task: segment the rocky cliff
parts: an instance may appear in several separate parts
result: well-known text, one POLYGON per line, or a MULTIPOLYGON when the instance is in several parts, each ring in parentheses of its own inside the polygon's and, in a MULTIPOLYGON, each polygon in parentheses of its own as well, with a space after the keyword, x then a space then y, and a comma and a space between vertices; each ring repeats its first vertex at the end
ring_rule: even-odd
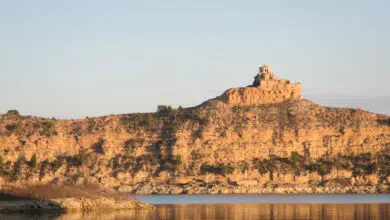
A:
POLYGON ((278 103, 282 102, 301 98, 301 83, 291 83, 290 80, 280 79, 274 75, 269 66, 264 65, 259 68, 259 73, 255 77, 253 84, 247 87, 235 88, 229 89, 216 99, 220 100, 231 106, 254 105, 264 104, 271 103, 278 103))
POLYGON ((156 113, 126 114, 74 120, 62 120, 24 116, 20 116, 14 110, 0 116, 0 160, 1 184, 80 184, 98 183, 105 188, 113 188, 123 192, 148 193, 207 193, 284 192, 288 193, 301 192, 389 192, 390 152, 390 117, 376 114, 359 109, 335 108, 323 107, 297 96, 278 102, 247 103, 234 105, 219 97, 192 108, 182 108, 174 109, 168 106, 159 106, 156 113))

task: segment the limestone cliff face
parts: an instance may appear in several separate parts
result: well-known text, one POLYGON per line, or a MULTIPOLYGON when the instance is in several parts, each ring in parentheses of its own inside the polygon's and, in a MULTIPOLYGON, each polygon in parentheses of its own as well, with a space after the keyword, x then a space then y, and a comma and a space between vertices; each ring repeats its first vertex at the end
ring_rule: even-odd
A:
POLYGON ((298 99, 301 97, 301 84, 284 84, 280 83, 268 82, 266 86, 253 87, 237 88, 233 88, 228 90, 221 95, 221 96, 217 98, 232 106, 243 105, 253 105, 271 103, 277 103, 282 102, 287 100, 298 99))
MULTIPOLYGON (((0 168, 3 183, 74 183, 78 184, 97 183, 105 187, 126 191, 136 190, 147 183, 157 184, 162 187, 168 185, 177 187, 196 182, 225 184, 229 185, 261 188, 268 184, 291 184, 315 186, 346 180, 347 186, 362 185, 386 187, 389 183, 390 131, 390 116, 374 114, 360 109, 328 108, 298 97, 275 103, 257 102, 255 97, 246 99, 243 104, 234 105, 218 97, 193 108, 181 109, 173 109, 161 105, 156 113, 113 115, 103 117, 74 120, 61 120, 9 115, 0 115, 0 168), (32 160, 36 157, 36 165, 32 160)), ((257 88, 248 86, 243 93, 257 88)), ((183 187, 170 193, 183 192, 183 187)))

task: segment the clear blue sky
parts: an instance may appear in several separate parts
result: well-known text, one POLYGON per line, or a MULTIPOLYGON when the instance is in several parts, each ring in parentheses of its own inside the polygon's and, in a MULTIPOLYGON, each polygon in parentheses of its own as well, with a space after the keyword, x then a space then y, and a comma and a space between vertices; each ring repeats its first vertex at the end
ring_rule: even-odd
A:
MULTIPOLYGON (((359 106, 360 98, 370 101, 373 97, 389 100, 390 90, 390 0, 335 0, 319 1, 299 0, 269 1, 244 1, 214 0, 182 1, 176 0, 156 1, 42 0, 2 0, 0 4, 0 113, 15 108, 24 114, 64 118, 135 112, 155 111, 157 104, 192 106, 218 95, 230 87, 245 86, 251 83, 258 67, 263 63, 271 65, 275 73, 280 77, 302 82, 304 95, 316 101, 331 105, 330 97, 341 97, 352 98, 354 104, 359 106)), ((367 109, 389 113, 390 105, 379 101, 381 110, 372 109, 370 104, 363 106, 367 109)))

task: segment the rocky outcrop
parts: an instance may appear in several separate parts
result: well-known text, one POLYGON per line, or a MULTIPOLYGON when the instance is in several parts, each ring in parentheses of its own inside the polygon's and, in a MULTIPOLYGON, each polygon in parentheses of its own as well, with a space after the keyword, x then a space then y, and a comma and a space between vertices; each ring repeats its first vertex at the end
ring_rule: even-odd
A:
POLYGON ((235 88, 229 89, 222 94, 218 99, 230 105, 236 106, 239 105, 256 105, 270 103, 277 103, 301 98, 301 83, 292 83, 288 80, 282 79, 277 78, 271 71, 270 67, 264 65, 259 68, 259 73, 255 77, 255 79, 252 85, 247 87, 235 88))
POLYGON ((22 187, 16 187, 13 185, 8 185, 0 190, 0 213, 25 212, 30 212, 53 211, 59 212, 78 211, 86 212, 98 210, 127 210, 148 209, 152 209, 152 206, 142 203, 132 198, 127 194, 119 194, 115 192, 109 192, 90 186, 83 186, 83 187, 72 185, 61 186, 49 185, 29 185, 27 184, 22 187))

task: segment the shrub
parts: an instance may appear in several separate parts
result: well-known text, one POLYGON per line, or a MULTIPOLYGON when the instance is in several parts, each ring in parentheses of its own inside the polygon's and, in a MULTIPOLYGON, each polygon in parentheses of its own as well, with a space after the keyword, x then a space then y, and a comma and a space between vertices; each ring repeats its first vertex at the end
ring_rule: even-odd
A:
POLYGON ((180 155, 176 155, 174 161, 173 159, 173 164, 177 166, 180 166, 183 162, 183 160, 181 156, 180 155))
POLYGON ((193 150, 191 153, 191 159, 194 160, 200 160, 205 157, 199 150, 193 150))
POLYGON ((10 116, 19 117, 20 115, 18 111, 19 110, 11 109, 13 110, 8 110, 6 114, 8 116, 10 116))
POLYGON ((120 168, 120 158, 121 157, 117 156, 113 158, 112 161, 112 168, 115 169, 120 168))
POLYGON ((128 170, 129 169, 135 167, 136 167, 136 158, 132 156, 123 156, 122 159, 123 163, 122 161, 124 169, 128 170))
POLYGON ((221 164, 223 165, 218 165, 221 166, 222 172, 223 175, 232 174, 234 171, 234 167, 232 165, 228 164, 227 165, 221 164))
POLYGON ((183 163, 182 157, 180 155, 176 155, 174 158, 170 157, 168 159, 164 160, 163 161, 163 169, 168 170, 177 171, 179 168, 183 163))
POLYGON ((245 170, 246 172, 249 168, 249 164, 245 161, 242 161, 238 163, 238 169, 242 172, 240 173, 245 173, 245 170))
POLYGON ((304 159, 304 157, 300 155, 300 154, 295 151, 294 150, 291 154, 290 158, 291 162, 295 164, 298 163, 302 162, 304 159))
POLYGON ((125 154, 125 156, 129 156, 130 154, 134 152, 135 148, 142 146, 144 143, 144 139, 131 139, 127 140, 124 144, 125 154))
POLYGON ((14 164, 12 174, 11 176, 12 180, 15 180, 19 179, 21 174, 22 168, 23 165, 26 164, 26 158, 24 156, 20 156, 16 162, 14 164))
POLYGON ((68 156, 66 159, 69 164, 76 166, 83 166, 87 160, 89 155, 85 150, 80 150, 79 153, 73 156, 68 156))
POLYGON ((174 114, 175 111, 171 106, 167 105, 158 105, 157 110, 157 114, 164 116, 172 116, 170 115, 174 114))
POLYGON ((154 120, 153 113, 137 113, 135 114, 131 114, 123 116, 120 119, 122 124, 127 127, 130 128, 136 128, 141 126, 142 127, 145 129, 152 129, 152 127, 154 120))
POLYGON ((368 175, 376 173, 378 170, 379 166, 377 162, 374 162, 372 163, 367 166, 365 172, 366 170, 366 174, 368 174, 368 175))
POLYGON ((42 161, 40 169, 39 177, 40 181, 45 175, 46 169, 49 165, 50 164, 48 160, 47 159, 43 161, 42 161))
POLYGON ((294 151, 291 154, 290 158, 290 162, 295 175, 300 175, 303 170, 305 169, 304 165, 305 157, 294 151))
POLYGON ((56 170, 62 165, 59 161, 60 160, 56 159, 52 162, 51 161, 51 165, 55 171, 56 170))
POLYGON ((51 135, 51 130, 53 126, 53 123, 49 121, 44 121, 43 123, 42 121, 43 134, 48 137, 51 135))
POLYGON ((104 141, 105 140, 101 139, 99 141, 92 145, 92 149, 95 151, 93 152, 104 155, 105 154, 104 149, 104 141))
POLYGON ((202 164, 200 168, 201 174, 211 173, 216 174, 223 175, 225 176, 234 172, 234 167, 229 164, 222 164, 212 165, 205 163, 203 164, 202 164))
POLYGON ((332 165, 333 165, 330 161, 324 160, 319 160, 316 165, 316 169, 319 175, 324 176, 330 173, 332 169, 332 165))
POLYGON ((94 130, 96 123, 94 119, 88 119, 88 132, 92 132, 94 130))
POLYGON ((4 175, 3 174, 5 170, 4 165, 4 160, 2 156, 0 156, 0 175, 4 175))
POLYGON ((268 172, 273 172, 276 168, 276 161, 274 158, 266 159, 260 160, 262 159, 257 158, 253 158, 252 163, 253 167, 254 167, 258 170, 259 174, 263 175, 264 174, 268 172))
POLYGON ((382 180, 385 180, 390 174, 390 150, 384 150, 382 151, 377 153, 377 160, 379 173, 380 175, 382 180))
POLYGON ((157 158, 154 155, 150 154, 143 154, 145 155, 141 155, 136 158, 136 165, 137 169, 139 169, 143 166, 145 165, 154 166, 159 164, 159 162, 157 158))
POLYGON ((76 160, 78 165, 80 166, 84 165, 88 158, 88 153, 85 151, 83 150, 78 153, 80 154, 77 154, 75 158, 76 160))
POLYGON ((37 166, 37 157, 35 153, 34 153, 30 160, 29 165, 31 168, 36 168, 37 166))
POLYGON ((379 165, 374 159, 373 155, 370 153, 364 153, 357 155, 353 160, 353 166, 352 171, 354 176, 362 176, 371 174, 375 173, 378 169, 379 165))
POLYGON ((20 126, 21 125, 14 123, 10 123, 12 124, 7 124, 5 127, 7 130, 11 132, 17 130, 20 126))

